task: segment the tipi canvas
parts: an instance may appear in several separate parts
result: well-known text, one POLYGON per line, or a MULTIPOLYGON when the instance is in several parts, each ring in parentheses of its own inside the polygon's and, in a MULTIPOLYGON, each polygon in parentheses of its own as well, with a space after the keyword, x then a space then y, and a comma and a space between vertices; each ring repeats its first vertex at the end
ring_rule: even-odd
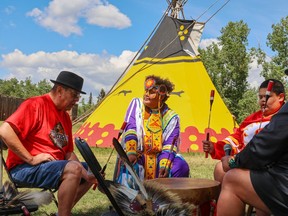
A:
POLYGON ((147 75, 156 75, 163 78, 167 78, 175 84, 175 88, 167 102, 171 109, 175 110, 180 116, 181 138, 180 152, 202 152, 202 140, 205 140, 208 130, 210 134, 210 140, 215 141, 223 139, 233 131, 234 123, 233 118, 214 86, 205 69, 197 50, 204 24, 191 21, 177 19, 166 15, 151 39, 129 70, 123 75, 106 96, 101 103, 78 130, 74 136, 84 138, 90 146, 107 147, 112 147, 112 139, 117 136, 123 122, 126 110, 132 98, 137 97, 142 97, 144 93, 144 80, 147 75), (215 90, 214 101, 212 107, 210 104, 210 94, 211 90, 215 90), (210 127, 208 128, 209 113, 210 115, 210 127))

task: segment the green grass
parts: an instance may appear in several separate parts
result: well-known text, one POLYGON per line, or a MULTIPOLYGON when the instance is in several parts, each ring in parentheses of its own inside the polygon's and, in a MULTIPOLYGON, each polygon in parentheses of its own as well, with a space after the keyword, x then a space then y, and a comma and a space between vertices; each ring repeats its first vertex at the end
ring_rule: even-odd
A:
MULTIPOLYGON (((74 208, 72 212, 73 216, 98 216, 107 211, 110 205, 111 205, 109 199, 97 189, 95 191, 90 189, 82 198, 77 204, 74 208)), ((210 158, 205 158, 204 153, 183 153, 183 157, 185 158, 188 163, 190 167, 190 174, 191 178, 196 178, 213 179, 213 170, 215 165, 217 161, 210 158)), ((99 148, 93 147, 92 150, 97 159, 102 166, 106 163, 110 153, 112 149, 106 148, 99 148)), ((41 206, 37 212, 32 213, 33 216, 39 216, 48 215, 51 213, 57 212, 57 208, 53 202, 46 206, 41 206)), ((106 170, 106 179, 112 180, 116 158, 116 152, 114 151, 106 170)), ((81 161, 84 161, 81 155, 75 146, 75 152, 81 161)), ((6 173, 4 173, 3 182, 8 179, 6 173)), ((77 129, 77 126, 73 128, 74 133, 77 129)), ((4 151, 4 155, 6 158, 7 151, 4 151)), ((57 191, 55 195, 57 196, 57 191)))
MULTIPOLYGON (((100 215, 108 210, 110 203, 109 199, 97 189, 95 191, 90 189, 82 198, 73 209, 73 216, 96 216, 100 215)), ((215 164, 217 161, 210 158, 206 159, 203 153, 184 153, 183 156, 189 164, 190 168, 190 174, 192 178, 196 178, 213 179, 213 171, 215 164)), ((93 147, 92 150, 100 164, 103 166, 107 161, 107 159, 112 149, 102 148, 97 148, 93 147)), ((39 216, 48 215, 58 210, 53 202, 46 206, 40 207, 38 211, 31 215, 39 216)), ((107 167, 106 172, 106 179, 112 180, 116 158, 116 153, 114 152, 107 167)), ((75 151, 80 160, 84 160, 81 155, 76 148, 75 151)), ((8 176, 4 173, 3 183, 8 176)), ((5 151, 4 154, 5 155, 7 151, 5 151)))
MULTIPOLYGON (((98 189, 94 190, 90 189, 82 198, 73 209, 73 216, 95 216, 100 215, 104 212, 108 210, 110 203, 106 195, 101 193, 98 189)), ((213 171, 216 161, 209 158, 205 159, 204 154, 198 153, 186 153, 182 154, 189 164, 190 168, 190 174, 192 178, 198 178, 213 179, 213 171)), ((97 159, 102 166, 106 163, 108 157, 112 149, 100 148, 91 148, 97 159)), ((106 171, 106 179, 112 180, 116 158, 116 154, 115 151, 108 165, 106 171)), ((56 212, 56 208, 54 202, 49 205, 42 208, 32 215, 43 215, 47 212, 48 213, 56 212)), ((78 157, 82 160, 80 153, 76 150, 78 157)))

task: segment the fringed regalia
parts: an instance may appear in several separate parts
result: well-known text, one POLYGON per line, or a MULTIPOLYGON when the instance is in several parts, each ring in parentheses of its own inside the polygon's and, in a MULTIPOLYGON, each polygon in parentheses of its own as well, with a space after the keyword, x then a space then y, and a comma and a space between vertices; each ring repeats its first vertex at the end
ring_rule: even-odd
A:
MULTIPOLYGON (((160 168, 169 168, 169 177, 189 177, 189 167, 187 163, 180 154, 177 154, 180 142, 179 116, 164 103, 160 110, 151 110, 143 105, 142 99, 138 98, 134 98, 131 102, 126 113, 125 121, 127 125, 124 131, 122 139, 122 147, 126 150, 127 154, 137 154, 138 159, 138 163, 134 165, 134 167, 141 180, 148 179, 153 179, 158 177, 158 172, 160 168), (173 149, 171 149, 171 145, 173 145, 173 149)), ((116 179, 117 182, 124 184, 129 176, 124 166, 122 165, 116 179)))

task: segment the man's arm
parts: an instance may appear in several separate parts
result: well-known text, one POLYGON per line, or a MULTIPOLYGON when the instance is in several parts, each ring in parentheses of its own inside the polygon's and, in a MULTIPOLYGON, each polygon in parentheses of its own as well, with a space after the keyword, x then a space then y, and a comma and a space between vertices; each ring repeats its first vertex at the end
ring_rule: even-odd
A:
POLYGON ((22 160, 26 163, 33 165, 36 165, 42 162, 56 160, 49 154, 44 153, 34 156, 32 156, 23 145, 15 132, 9 123, 5 122, 1 125, 0 130, 0 136, 3 141, 11 151, 12 151, 22 160))

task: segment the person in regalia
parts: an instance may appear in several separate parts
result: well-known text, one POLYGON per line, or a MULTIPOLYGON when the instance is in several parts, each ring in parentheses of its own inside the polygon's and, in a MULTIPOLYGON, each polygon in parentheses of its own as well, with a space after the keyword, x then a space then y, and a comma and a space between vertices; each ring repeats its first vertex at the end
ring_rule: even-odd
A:
MULTIPOLYGON (((122 138, 122 145, 141 180, 148 179, 172 177, 189 177, 189 166, 182 156, 177 152, 180 144, 180 130, 179 117, 177 113, 169 108, 167 104, 165 103, 174 88, 174 84, 167 79, 163 79, 157 76, 152 75, 146 77, 144 84, 144 94, 143 98, 135 98, 131 101, 126 113, 125 119, 126 125, 122 138)), ((118 169, 116 181, 123 184, 128 184, 132 182, 123 164, 118 169)))

